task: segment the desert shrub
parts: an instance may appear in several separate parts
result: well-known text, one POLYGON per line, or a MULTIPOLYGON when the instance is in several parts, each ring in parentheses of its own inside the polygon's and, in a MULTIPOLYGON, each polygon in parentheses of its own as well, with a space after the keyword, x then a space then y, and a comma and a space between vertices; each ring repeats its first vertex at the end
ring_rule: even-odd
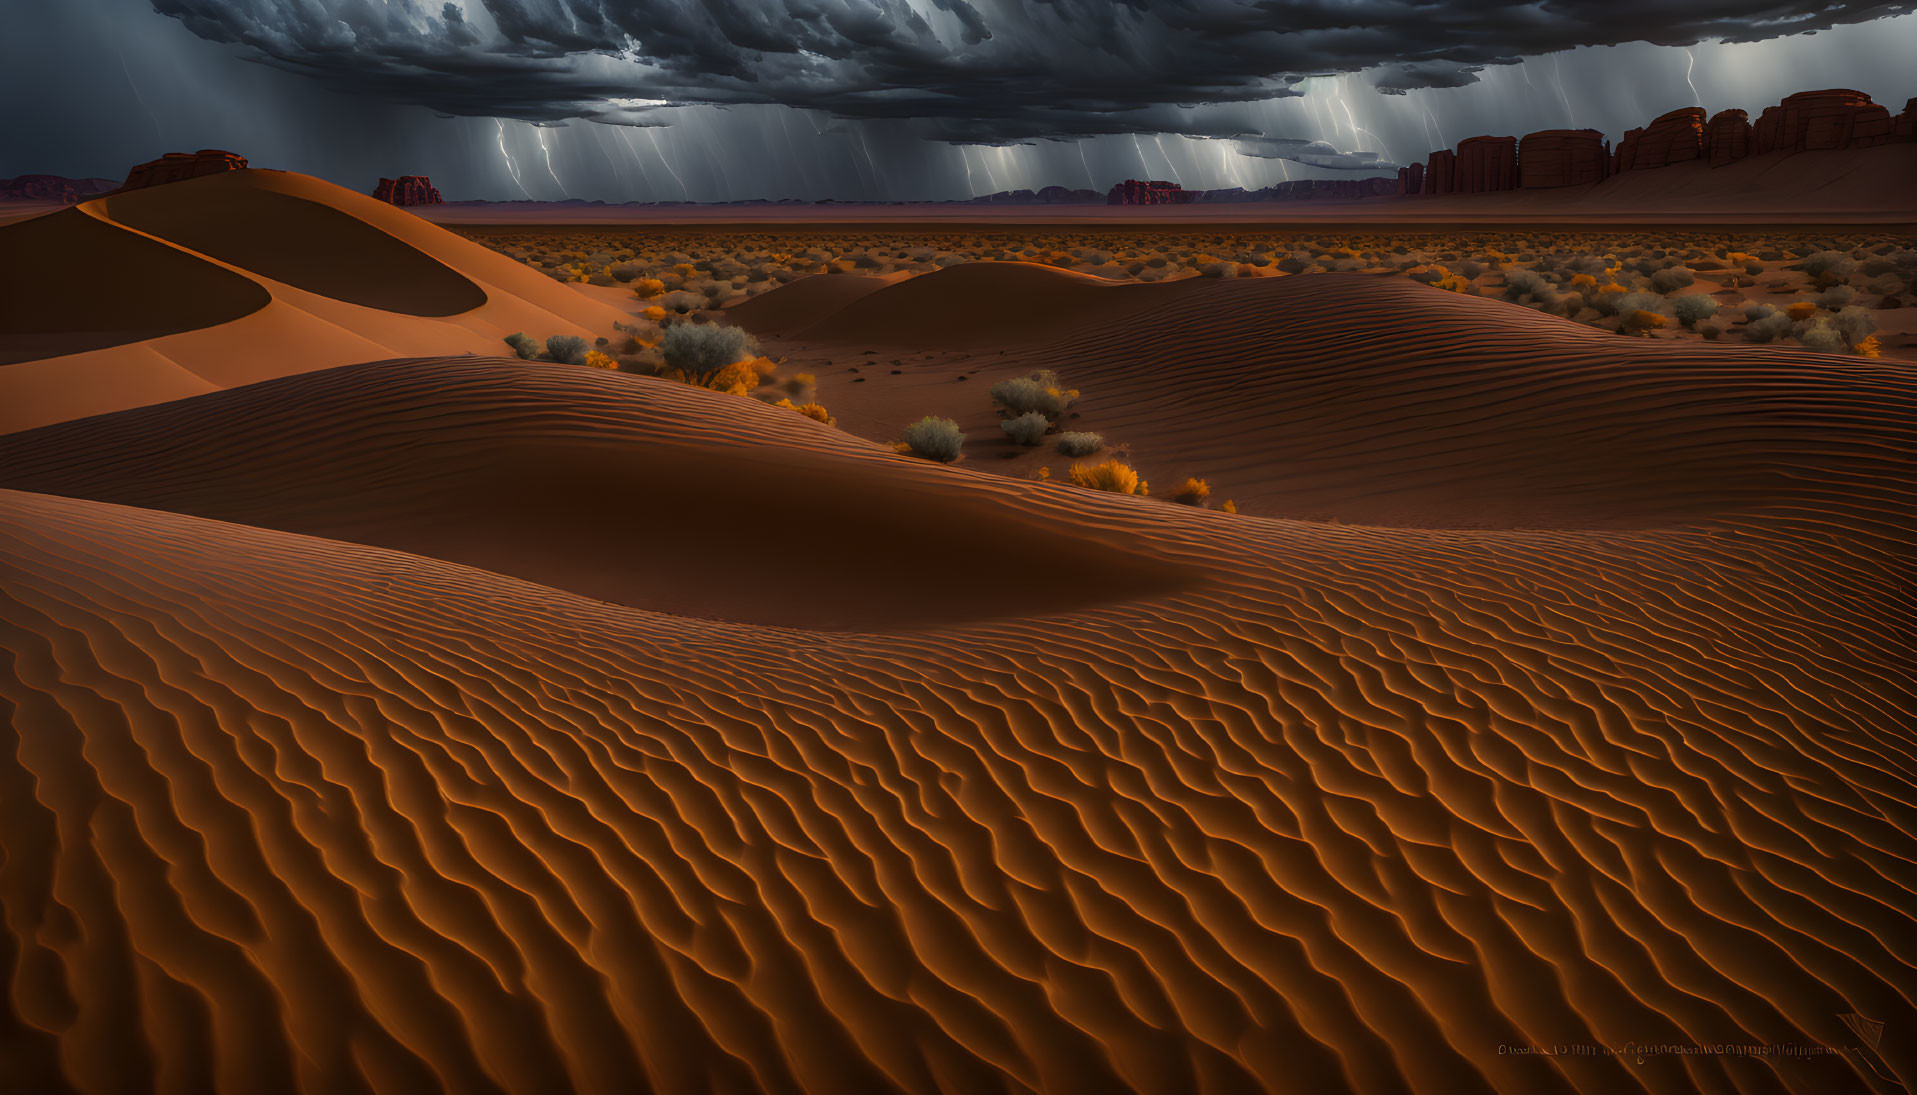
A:
POLYGON ((1237 276, 1238 268, 1236 264, 1228 261, 1215 261, 1203 265, 1200 269, 1201 276, 1213 278, 1232 278, 1237 276))
POLYGON ((717 373, 729 366, 754 356, 759 349, 755 338, 742 329, 726 325, 679 323, 666 329, 660 344, 663 363, 667 369, 681 374, 685 382, 699 386, 710 386, 717 373))
POLYGON ((1466 279, 1476 279, 1484 274, 1484 266, 1479 261, 1467 260, 1460 264, 1460 274, 1466 279))
POLYGON ((1656 270, 1650 274, 1652 289, 1661 294, 1666 294, 1695 283, 1695 276, 1691 270, 1682 266, 1675 266, 1664 269, 1656 270))
POLYGON ((1076 486, 1128 495, 1144 495, 1149 493, 1148 484, 1128 465, 1116 459, 1111 459, 1096 465, 1074 464, 1069 470, 1070 481, 1076 486))
POLYGON ((1857 292, 1848 284, 1837 284, 1817 296, 1816 301, 1819 306, 1832 311, 1838 311, 1853 303, 1857 292))
POLYGON ((1620 330, 1629 333, 1637 334, 1646 333, 1651 330, 1664 328, 1666 320, 1662 314, 1644 309, 1634 309, 1626 314, 1620 330))
POLYGON ((675 290, 659 298, 658 305, 667 311, 683 314, 698 310, 704 307, 706 303, 705 295, 682 290, 675 290))
POLYGON ((1098 451, 1104 447, 1102 435, 1090 432, 1066 432, 1059 435, 1055 445, 1056 450, 1062 454, 1073 457, 1087 456, 1098 451))
POLYGON ((1602 316, 1616 316, 1622 311, 1622 301, 1629 294, 1621 286, 1612 283, 1600 287, 1596 293, 1586 295, 1586 303, 1602 316))
POLYGON ((1675 297, 1671 302, 1673 313, 1682 325, 1688 328, 1715 315, 1718 308, 1717 302, 1709 295, 1700 293, 1675 297))
POLYGON ((1767 343, 1792 334, 1793 322, 1789 316, 1773 309, 1770 313, 1749 321, 1744 329, 1744 336, 1747 341, 1759 343, 1767 343))
POLYGON ((1005 420, 1000 423, 1001 428, 1013 441, 1023 446, 1036 446, 1052 425, 1052 421, 1040 412, 1032 411, 1014 418, 1005 420))
POLYGON ((590 367, 609 370, 617 370, 618 362, 614 357, 599 350, 595 349, 586 352, 583 359, 583 364, 590 367))
POLYGON ((785 391, 794 396, 801 396, 816 385, 816 377, 813 373, 800 372, 795 374, 785 382, 783 386, 785 391))
POLYGON ((958 459, 965 437, 955 422, 948 418, 928 416, 906 427, 903 434, 903 442, 911 452, 921 457, 947 463, 958 459))
POLYGON ((1810 255, 1799 267, 1814 279, 1841 279, 1849 277, 1856 267, 1855 261, 1847 253, 1836 251, 1822 251, 1810 255))
POLYGON ((1721 328, 1713 323, 1699 323, 1694 329, 1706 340, 1717 340, 1721 334, 1721 328))
POLYGON ((1616 301, 1617 314, 1628 318, 1638 311, 1661 313, 1666 302, 1660 294, 1639 291, 1626 293, 1616 301))
POLYGON ((1875 320, 1865 308, 1853 306, 1844 308, 1828 320, 1844 339, 1847 344, 1854 347, 1859 344, 1876 330, 1875 320))
POLYGON ((1195 506, 1200 505, 1209 497, 1211 490, 1206 480, 1193 477, 1185 480, 1174 492, 1173 500, 1178 503, 1195 506))
POLYGON ((809 402, 802 404, 793 404, 791 400, 782 398, 772 405, 782 408, 788 409, 829 426, 835 425, 836 421, 821 404, 814 402, 809 402))
POLYGON ((1525 296, 1541 297, 1551 288, 1546 280, 1534 271, 1522 269, 1514 269, 1506 272, 1506 299, 1519 302, 1525 296))
POLYGON ((1078 391, 1064 388, 1058 375, 1050 370, 1041 370, 1026 376, 1002 381, 992 386, 989 393, 992 399, 1008 412, 1015 416, 1036 412, 1053 419, 1060 417, 1078 397, 1078 391))
POLYGON ((1800 322, 1810 320, 1818 310, 1818 305, 1812 301, 1797 301, 1788 305, 1785 311, 1791 320, 1800 322))
POLYGON ((515 353, 521 359, 534 359, 538 357, 540 348, 537 341, 523 332, 518 332, 504 337, 504 341, 515 353))
POLYGON ((1874 358, 1881 356, 1879 339, 1872 335, 1866 337, 1855 344, 1852 351, 1863 357, 1874 358))
POLYGON ((1798 339, 1806 348, 1821 352, 1834 353, 1843 351, 1847 347, 1843 335, 1826 319, 1821 318, 1813 322, 1802 326, 1797 333, 1798 339))
POLYGON ((1237 508, 1234 501, 1230 499, 1226 499, 1219 508, 1223 512, 1233 514, 1237 513, 1237 508))
POLYGON ((1739 306, 1746 320, 1750 322, 1755 322, 1766 318, 1777 313, 1777 309, 1771 304, 1748 300, 1739 306))
POLYGON ((583 364, 589 345, 584 337, 572 335, 552 335, 546 340, 544 357, 549 360, 570 364, 583 364))

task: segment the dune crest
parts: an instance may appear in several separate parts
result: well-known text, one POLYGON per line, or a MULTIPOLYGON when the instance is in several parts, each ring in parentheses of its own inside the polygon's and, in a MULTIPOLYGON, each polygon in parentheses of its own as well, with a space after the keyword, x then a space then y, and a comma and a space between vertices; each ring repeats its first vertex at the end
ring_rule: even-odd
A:
POLYGON ((0 276, 0 290, 14 294, 0 329, 0 434, 342 364, 410 354, 500 354, 505 334, 608 336, 624 314, 394 206, 306 176, 244 169, 96 199, 62 212, 0 226, 0 248, 18 256, 0 276), (129 301, 92 286, 104 269, 138 288, 140 299, 129 301))

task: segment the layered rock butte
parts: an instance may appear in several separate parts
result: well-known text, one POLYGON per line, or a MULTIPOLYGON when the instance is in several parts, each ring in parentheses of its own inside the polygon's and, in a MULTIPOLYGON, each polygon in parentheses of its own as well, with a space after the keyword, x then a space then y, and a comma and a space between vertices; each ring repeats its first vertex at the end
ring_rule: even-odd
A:
POLYGON ((422 175, 405 175, 395 179, 381 178, 372 196, 378 200, 401 206, 441 204, 443 200, 440 191, 432 185, 429 177, 422 175))
POLYGON ((233 170, 244 170, 249 162, 242 156, 222 150, 203 149, 193 153, 166 153, 162 157, 133 167, 120 189, 124 191, 160 185, 233 170))
POLYGON ((1846 89, 1799 92, 1764 110, 1754 125, 1745 110, 1724 110, 1706 120, 1705 109, 1694 106, 1666 112, 1644 127, 1628 130, 1613 149, 1598 130, 1545 130, 1517 138, 1485 136, 1468 138, 1455 149, 1434 150, 1425 162, 1399 169, 1396 190, 1401 195, 1435 195, 1565 187, 1599 182, 1613 175, 1703 159, 1716 168, 1753 155, 1865 147, 1897 141, 1917 141, 1917 99, 1909 100, 1897 116, 1862 92, 1846 89))

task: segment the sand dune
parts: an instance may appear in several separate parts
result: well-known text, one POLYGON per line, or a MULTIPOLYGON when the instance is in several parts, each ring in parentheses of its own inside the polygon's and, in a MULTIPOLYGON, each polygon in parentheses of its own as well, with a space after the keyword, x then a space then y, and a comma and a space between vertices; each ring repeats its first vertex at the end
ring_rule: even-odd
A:
MULTIPOLYGON (((973 325, 992 332, 964 354, 915 365, 910 377, 853 386, 849 376, 820 368, 820 397, 845 423, 884 439, 927 412, 952 416, 975 437, 1005 445, 979 385, 949 383, 960 373, 984 382, 1049 367, 1083 393, 1073 427, 1094 429, 1124 446, 1157 481, 1203 476, 1260 514, 1368 524, 1438 527, 1644 527, 1720 515, 1799 491, 1806 463, 1884 475, 1881 451, 1856 439, 1856 423, 1879 420, 1905 403, 1908 364, 1762 347, 1627 338, 1501 301, 1436 291, 1403 278, 1357 274, 1114 285, 1038 266, 993 263, 951 268, 875 292, 771 347, 799 359, 853 360, 864 347, 911 353, 934 343, 918 330, 973 325), (1013 298, 1041 302, 1058 318, 1050 326, 995 325, 992 315, 1013 298)), ((759 297, 769 308, 804 281, 759 297)))
POLYGON ((316 369, 406 354, 500 353, 502 336, 522 330, 542 339, 551 334, 609 335, 625 313, 588 299, 506 258, 383 202, 298 174, 248 169, 102 198, 44 217, 0 226, 0 249, 9 255, 0 283, 8 301, 0 327, 0 433, 316 369))
MULTIPOLYGON (((41 1089, 206 1091, 1889 1092, 1916 1082, 1917 933, 1917 606, 1910 597, 1917 376, 1910 367, 1731 347, 1645 346, 1405 283, 1328 277, 1119 287, 997 266, 947 307, 1055 293, 1061 326, 1012 338, 1006 370, 1073 357, 1096 414, 1258 481, 1270 513, 1339 500, 1400 527, 1235 516, 914 462, 777 409, 634 377, 475 359, 397 361, 311 374, 0 439, 0 695, 16 714, 1 759, 7 1062, 41 1089), (1532 1046, 1859 1045, 1854 1018, 1886 1024, 1878 1050, 1760 1055, 1522 1051, 1532 1046)), ((866 295, 821 322, 848 341, 887 333, 884 299, 917 284, 932 319, 943 273, 866 295)))
POLYGON ((888 282, 882 278, 833 273, 808 276, 784 286, 778 292, 744 299, 728 307, 727 312, 730 320, 759 332, 772 333, 793 333, 885 286, 888 282))
POLYGON ((292 377, 176 403, 0 436, 0 483, 400 549, 541 582, 604 600, 687 615, 814 627, 919 627, 981 617, 1053 611, 1170 588, 1196 579, 1182 567, 1138 554, 1092 529, 1062 531, 1056 517, 1031 504, 1039 487, 976 473, 956 473, 884 451, 791 412, 719 393, 612 372, 494 358, 373 363, 292 377))

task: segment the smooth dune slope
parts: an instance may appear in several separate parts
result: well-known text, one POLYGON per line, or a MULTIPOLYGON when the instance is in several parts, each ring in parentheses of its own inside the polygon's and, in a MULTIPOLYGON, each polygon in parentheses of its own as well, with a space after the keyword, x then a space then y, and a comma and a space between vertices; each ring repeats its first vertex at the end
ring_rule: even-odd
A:
POLYGON ((1032 614, 1163 590, 1197 580, 1189 569, 1131 550, 1120 536, 1061 526, 1037 487, 976 473, 955 473, 887 452, 786 410, 685 385, 606 371, 513 360, 464 358, 373 363, 284 378, 199 398, 0 436, 0 485, 127 504, 394 548, 493 570, 636 607, 759 623, 819 627, 916 627, 986 616, 1032 614))
POLYGON ((773 292, 746 298, 726 308, 728 321, 761 333, 786 334, 800 331, 857 300, 884 287, 888 282, 881 278, 839 273, 826 273, 801 278, 773 292))
MULTIPOLYGON (((1542 355, 1527 372, 1496 341, 1412 352, 1377 334, 1398 367, 1340 386, 1298 370, 1318 448, 1346 476, 1423 462, 1486 483, 1538 447, 1517 413, 1557 416, 1564 444, 1587 444, 1594 470, 1556 465, 1562 483, 1593 483, 1587 527, 1469 529, 1342 526, 1229 515, 913 463, 774 410, 643 380, 493 362, 397 361, 274 382, 18 437, 0 466, 0 1062, 44 1091, 1891 1092, 1914 1083, 1912 1002, 1917 999, 1917 607, 1910 593, 1917 379, 1906 366, 1847 370, 1812 354, 1673 359, 1671 375, 1542 355), (1176 573, 1164 584, 1107 583, 1059 607, 867 631, 691 619, 387 547, 167 512, 170 508, 284 527, 388 483, 451 477, 493 443, 510 459, 579 448, 538 468, 577 476, 606 461, 599 513, 646 509, 667 465, 694 495, 754 468, 782 492, 835 468, 812 495, 847 526, 819 554, 885 550, 888 505, 862 510, 828 493, 911 486, 914 521, 978 521, 1008 559, 1022 559, 1024 537, 1176 573), (1604 501, 1651 489, 1629 460, 1606 455, 1648 413, 1658 444, 1700 470, 1701 499, 1635 524, 1604 501), (1673 1044, 1839 1046, 1765 1056, 1511 1052, 1529 1047, 1673 1044), (1397 384, 1407 421, 1377 420, 1372 401, 1397 384), (179 437, 165 415, 208 423, 210 441, 179 437), (1453 400, 1413 431, 1418 399, 1453 400)), ((785 511, 744 498, 722 538, 648 556, 629 523, 633 571, 671 568, 721 539, 751 545, 737 574, 687 576, 680 584, 789 580, 817 563, 785 511)), ((888 571, 873 598, 903 583, 971 582, 963 559, 888 571)))
POLYGON ((625 314, 395 207, 308 176, 248 169, 95 199, 65 211, 0 227, 0 248, 8 255, 0 285, 0 433, 337 365, 408 354, 500 353, 506 333, 608 335, 625 314))
MULTIPOLYGON (((1116 316, 1151 299, 1151 286, 1113 282, 1088 275, 1027 262, 961 263, 901 281, 846 302, 794 334, 810 340, 875 343, 919 349, 994 347, 1070 328, 1101 317, 1116 316)), ((806 279, 767 294, 759 308, 772 313, 781 295, 810 292, 806 279)), ((741 322, 753 326, 750 313, 741 322)))

